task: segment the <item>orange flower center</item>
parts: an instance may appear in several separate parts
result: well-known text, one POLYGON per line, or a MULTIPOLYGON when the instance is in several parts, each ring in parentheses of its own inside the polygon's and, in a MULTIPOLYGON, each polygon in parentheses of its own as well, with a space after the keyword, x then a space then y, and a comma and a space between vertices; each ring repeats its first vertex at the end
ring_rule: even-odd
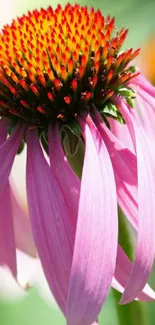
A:
POLYGON ((122 29, 113 36, 112 35, 115 27, 114 18, 104 18, 99 10, 95 12, 93 8, 89 11, 87 7, 73 6, 69 4, 64 9, 59 5, 55 10, 50 7, 46 10, 35 10, 13 21, 12 24, 4 27, 0 35, 0 116, 4 116, 16 121, 22 120, 31 125, 45 126, 50 122, 59 118, 63 121, 67 121, 83 110, 89 109, 91 102, 99 109, 110 99, 114 92, 119 92, 120 87, 124 86, 129 80, 137 75, 127 67, 129 62, 138 54, 139 50, 134 51, 131 49, 120 54, 119 51, 127 34, 127 30, 122 29))

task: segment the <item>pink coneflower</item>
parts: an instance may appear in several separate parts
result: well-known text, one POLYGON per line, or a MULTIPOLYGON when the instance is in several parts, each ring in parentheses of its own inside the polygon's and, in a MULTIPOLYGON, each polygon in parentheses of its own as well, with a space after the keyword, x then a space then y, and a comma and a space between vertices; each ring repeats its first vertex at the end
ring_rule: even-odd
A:
MULTIPOLYGON (((145 81, 139 82, 139 72, 129 64, 140 50, 118 53, 127 34, 127 30, 122 29, 113 36, 115 26, 114 18, 104 18, 99 10, 97 12, 78 5, 68 5, 63 9, 60 5, 54 10, 50 7, 46 10, 36 10, 13 21, 10 26, 5 26, 0 36, 0 142, 0 186, 1 198, 6 188, 15 155, 24 142, 27 147, 27 161, 26 174, 28 206, 34 239, 47 281, 58 304, 66 317, 67 325, 89 325, 95 322, 106 298, 111 285, 120 291, 124 291, 121 302, 126 303, 138 298, 145 301, 155 299, 155 294, 146 284, 153 264, 155 251, 155 203, 154 164, 148 139, 133 109, 138 84, 144 94, 145 81), (61 130, 67 125, 73 133, 75 127, 85 145, 85 152, 81 182, 75 175, 66 159, 62 144, 61 130), (117 202, 137 232, 137 245, 133 265, 118 244, 118 225, 117 202), (120 142, 110 129, 109 118, 113 119, 118 123, 126 123, 135 150, 130 150, 120 142)), ((15 265, 15 254, 13 249, 9 260, 5 261, 16 276, 15 265)), ((1 245, 7 246, 13 235, 11 230, 1 245)), ((150 90, 150 86, 146 83, 145 96, 150 90)), ((7 229, 12 229, 11 222, 7 224, 7 229)))

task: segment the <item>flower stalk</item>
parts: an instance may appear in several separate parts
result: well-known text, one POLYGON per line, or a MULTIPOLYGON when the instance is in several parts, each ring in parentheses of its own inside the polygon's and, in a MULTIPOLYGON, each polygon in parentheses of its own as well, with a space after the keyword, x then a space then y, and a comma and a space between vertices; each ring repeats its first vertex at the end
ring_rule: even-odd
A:
MULTIPOLYGON (((145 306, 143 302, 139 302, 135 301, 123 306, 122 306, 117 302, 120 300, 121 296, 119 292, 118 292, 114 289, 112 289, 114 300, 116 304, 116 308, 119 321, 119 325, 125 325, 123 324, 130 325, 137 325, 137 318, 140 325, 146 325, 148 324, 145 310, 145 306)), ((131 260, 133 259, 133 247, 131 239, 131 234, 129 228, 125 219, 123 213, 120 208, 118 208, 119 214, 119 243, 126 253, 131 260)))
POLYGON ((118 316, 119 324, 120 325, 125 325, 123 324, 130 325, 137 325, 137 318, 140 325, 148 325, 148 322, 146 318, 145 307, 144 303, 136 302, 135 301, 123 306, 119 305, 118 302, 120 299, 120 295, 116 290, 112 289, 113 295, 116 305, 116 311, 118 316))

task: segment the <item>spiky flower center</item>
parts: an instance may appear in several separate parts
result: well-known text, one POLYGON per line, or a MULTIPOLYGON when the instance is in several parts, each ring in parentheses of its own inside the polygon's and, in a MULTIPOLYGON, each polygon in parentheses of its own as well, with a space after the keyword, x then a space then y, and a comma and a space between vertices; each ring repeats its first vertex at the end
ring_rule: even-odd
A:
MULTIPOLYGON (((10 26, 5 26, 0 35, 0 116, 4 116, 9 118, 15 122, 22 120, 29 125, 34 125, 45 128, 50 121, 54 122, 58 119, 67 122, 74 117, 75 113, 79 114, 84 110, 90 109, 92 102, 99 110, 103 110, 106 116, 106 106, 114 92, 126 92, 130 98, 130 90, 124 87, 129 80, 138 74, 127 65, 137 55, 139 50, 134 51, 131 49, 120 54, 119 51, 126 36, 127 30, 122 29, 113 36, 112 35, 115 27, 113 18, 108 17, 105 19, 99 10, 95 12, 93 8, 89 11, 87 7, 73 6, 69 4, 63 9, 60 5, 54 10, 50 7, 46 10, 35 10, 13 21, 10 26)), ((116 117, 120 115, 116 112, 116 117)))

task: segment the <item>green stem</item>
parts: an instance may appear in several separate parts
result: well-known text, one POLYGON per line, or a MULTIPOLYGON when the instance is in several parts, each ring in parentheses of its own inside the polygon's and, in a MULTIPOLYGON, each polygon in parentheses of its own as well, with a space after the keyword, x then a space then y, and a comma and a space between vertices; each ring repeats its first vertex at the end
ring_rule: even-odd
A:
MULTIPOLYGON (((120 295, 118 292, 113 289, 113 293, 117 308, 117 312, 119 320, 119 324, 122 325, 135 325, 139 324, 141 325, 145 325, 147 324, 146 315, 145 305, 144 303, 135 301, 126 305, 119 305, 120 295)), ((128 226, 124 216, 122 212, 119 209, 119 243, 126 253, 131 260, 132 258, 133 252, 131 240, 130 231, 128 228, 128 226)))
POLYGON ((113 295, 116 302, 117 313, 119 322, 120 325, 138 325, 136 324, 144 325, 148 324, 147 319, 146 321, 146 316, 144 303, 138 302, 135 301, 129 304, 125 305, 119 305, 120 295, 117 291, 113 289, 113 295))

